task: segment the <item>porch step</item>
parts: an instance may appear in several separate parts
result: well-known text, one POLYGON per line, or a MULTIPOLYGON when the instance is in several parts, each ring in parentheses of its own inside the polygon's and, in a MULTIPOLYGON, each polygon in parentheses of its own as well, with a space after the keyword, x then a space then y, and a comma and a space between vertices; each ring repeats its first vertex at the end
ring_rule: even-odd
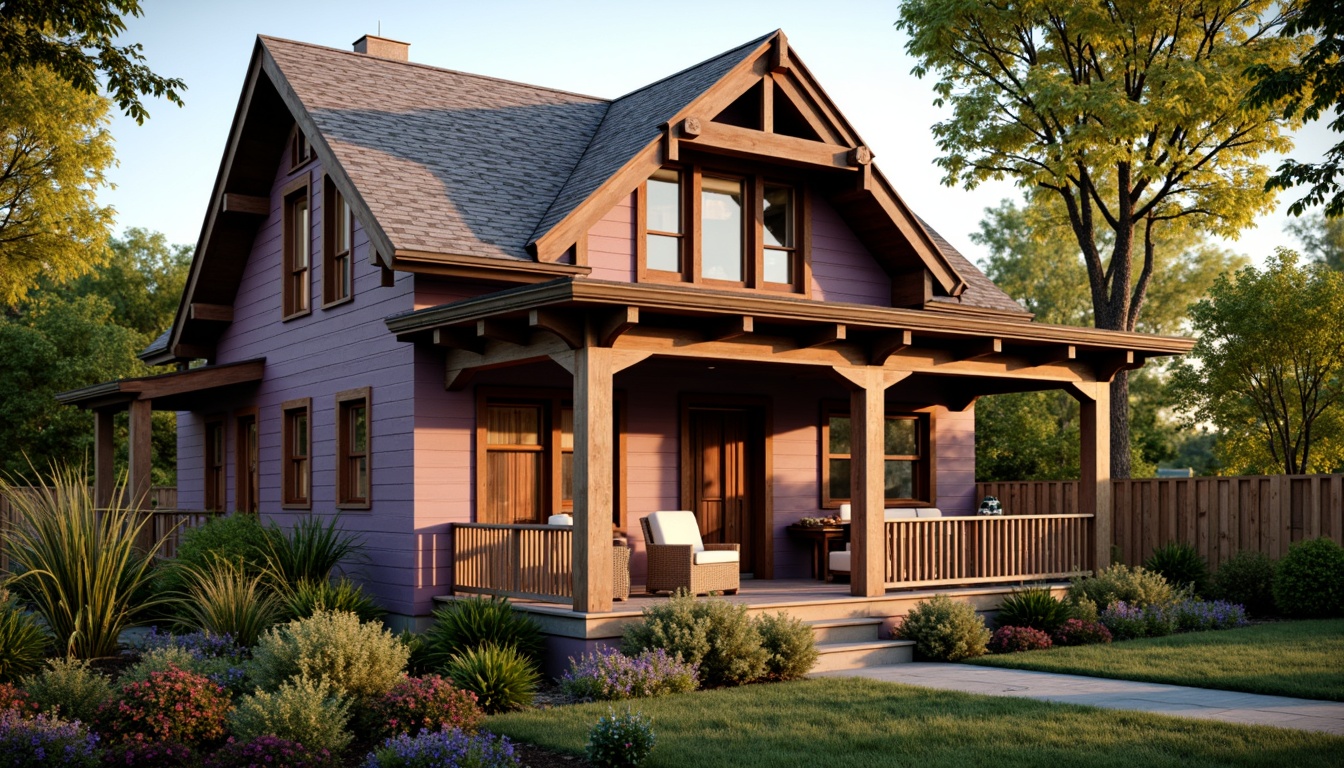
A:
POLYGON ((880 639, 880 631, 885 619, 879 618, 856 617, 852 618, 817 620, 808 622, 813 631, 817 644, 869 642, 880 639))
POLYGON ((913 641, 901 640, 873 640, 875 641, 848 643, 821 643, 816 646, 819 656, 811 671, 813 673, 840 671, 900 663, 907 663, 913 660, 913 641))

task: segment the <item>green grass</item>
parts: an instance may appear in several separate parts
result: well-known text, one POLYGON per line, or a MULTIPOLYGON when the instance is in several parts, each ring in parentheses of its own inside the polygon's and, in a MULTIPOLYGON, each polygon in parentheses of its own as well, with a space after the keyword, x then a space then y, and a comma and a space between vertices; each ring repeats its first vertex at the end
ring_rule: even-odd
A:
POLYGON ((983 657, 971 663, 994 666, 1306 698, 1344 701, 1344 619, 1272 623, 1233 630, 1190 633, 1161 638, 1146 638, 1105 645, 1073 647, 983 657))
MULTIPOLYGON (((854 678, 827 678, 699 692, 637 701, 632 706, 653 717, 657 743, 647 766, 723 766, 727 768, 783 768, 787 766, 915 766, 922 768, 977 766, 1038 768, 1042 766, 1168 766, 1186 768, 1198 766, 1336 766, 1344 748, 1344 738, 1259 726, 1247 726, 934 690, 854 678)), ((497 715, 487 720, 486 729, 561 752, 582 753, 590 727, 609 707, 601 703, 497 715)))

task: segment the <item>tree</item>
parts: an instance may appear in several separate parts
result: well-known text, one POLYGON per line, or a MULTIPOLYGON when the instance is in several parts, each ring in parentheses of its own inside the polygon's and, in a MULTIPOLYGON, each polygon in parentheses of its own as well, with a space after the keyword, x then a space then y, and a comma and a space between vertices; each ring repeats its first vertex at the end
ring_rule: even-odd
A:
POLYGON ((91 96, 99 93, 98 74, 104 76, 109 91, 123 112, 141 124, 149 116, 139 98, 143 95, 161 97, 179 106, 183 103, 178 92, 187 89, 182 80, 155 75, 145 63, 140 43, 117 47, 113 40, 125 30, 124 16, 142 16, 139 0, 5 0, 0 6, 0 69, 11 73, 34 67, 45 67, 79 90, 91 96))
POLYGON ((112 209, 97 205, 96 191, 107 183, 103 173, 113 161, 112 140, 106 129, 108 104, 104 98, 75 89, 44 68, 28 68, 0 76, 0 311, 14 307, 40 278, 61 282, 85 273, 105 262, 112 209))
MULTIPOLYGON (((1282 66, 1266 63, 1253 66, 1249 73, 1260 80, 1249 95, 1251 103, 1260 105, 1284 103, 1284 115, 1292 118, 1300 112, 1306 121, 1315 121, 1326 111, 1333 109, 1335 116, 1328 126, 1334 133, 1344 133, 1344 3, 1339 0, 1300 0, 1291 5, 1282 35, 1313 35, 1316 42, 1298 61, 1282 66)), ((1344 191, 1337 180, 1344 172, 1344 140, 1329 149, 1320 163, 1300 163, 1290 158, 1282 163, 1267 183, 1267 189, 1287 189, 1303 184, 1310 185, 1307 194, 1290 205, 1289 212, 1298 217, 1309 207, 1324 204, 1326 217, 1336 218, 1344 216, 1344 191)))
POLYGON ((67 297, 97 295, 110 302, 118 324, 137 331, 145 347, 174 321, 191 263, 192 249, 188 246, 168 244, 163 234, 139 228, 130 228, 125 231, 121 239, 110 239, 111 258, 105 266, 68 284, 52 289, 67 297))
POLYGON ((1285 229, 1302 243, 1304 254, 1336 271, 1344 271, 1344 218, 1327 218, 1320 214, 1303 216, 1299 221, 1288 222, 1285 229))
POLYGON ((1317 264, 1300 267, 1297 253, 1281 247, 1261 271, 1250 266, 1217 281, 1206 298, 1192 305, 1191 318, 1200 336, 1190 360, 1182 361, 1173 374, 1173 391, 1193 421, 1212 423, 1223 432, 1219 457, 1233 470, 1260 472, 1277 470, 1291 474, 1327 471, 1344 465, 1344 328, 1344 275, 1317 264))
MULTIPOLYGON (((952 117, 932 127, 944 155, 936 161, 946 172, 945 183, 973 187, 984 180, 1010 177, 1033 193, 1054 198, 1063 209, 1086 266, 1095 326, 1105 329, 1136 330, 1155 274, 1159 242, 1175 225, 1232 236, 1273 203, 1263 186, 1269 170, 1256 161, 1260 153, 1289 148, 1275 105, 1252 106, 1244 98, 1252 83, 1245 70, 1254 65, 1285 66, 1303 46, 1299 39, 1273 36, 1281 21, 1262 18, 1276 6, 1269 0, 1171 0, 1159 3, 1102 0, 978 3, 955 0, 910 0, 903 5, 898 26, 908 33, 907 51, 918 58, 915 75, 936 74, 937 104, 951 104, 952 117), (1110 229, 1109 254, 1104 257, 1096 230, 1110 229)), ((1128 377, 1122 372, 1112 384, 1112 474, 1129 477, 1128 377)))

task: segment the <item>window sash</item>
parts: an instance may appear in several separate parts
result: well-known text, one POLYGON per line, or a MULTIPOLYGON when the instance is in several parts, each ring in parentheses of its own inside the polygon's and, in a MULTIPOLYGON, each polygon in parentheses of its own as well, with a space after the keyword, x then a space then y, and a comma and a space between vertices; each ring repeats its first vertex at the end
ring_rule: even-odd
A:
POLYGON ((307 180, 302 178, 296 183, 300 188, 284 197, 284 249, 283 258, 285 267, 284 282, 284 316, 288 318, 306 313, 310 309, 311 291, 309 276, 312 254, 312 237, 307 180))
POLYGON ((283 409, 284 418, 283 449, 283 507, 311 508, 311 406, 310 401, 300 405, 286 405, 283 409))
POLYGON ((371 482, 371 448, 369 390, 365 389, 337 394, 338 434, 338 451, 337 504, 339 508, 368 508, 370 504, 371 482))
MULTIPOLYGON (((885 416, 884 443, 884 502, 933 501, 928 497, 927 443, 931 424, 919 415, 895 414, 885 416), (892 424, 910 423, 914 425, 915 453, 892 451, 892 424), (908 489, 909 496, 899 492, 908 489)), ((833 507, 852 500, 852 439, 849 414, 843 411, 829 410, 823 416, 822 459, 825 475, 822 485, 823 507, 833 507)))

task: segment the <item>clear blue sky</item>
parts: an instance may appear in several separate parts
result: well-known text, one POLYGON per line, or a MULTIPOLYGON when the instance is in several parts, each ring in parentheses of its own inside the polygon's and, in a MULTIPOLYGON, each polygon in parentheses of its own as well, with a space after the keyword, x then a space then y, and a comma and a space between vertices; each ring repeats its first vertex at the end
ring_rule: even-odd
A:
MULTIPOLYGON (((118 114, 112 125, 120 165, 108 175, 117 186, 100 197, 117 210, 117 229, 136 226, 164 232, 171 242, 195 245, 257 33, 347 49, 361 34, 377 33, 409 43, 412 61, 605 97, 617 96, 777 28, 785 29, 791 44, 876 154, 876 162, 914 209, 974 261, 984 255, 969 239, 986 208, 1018 193, 1008 182, 985 185, 971 192, 943 186, 929 127, 945 115, 934 107, 930 82, 909 75, 913 62, 903 51, 903 37, 894 27, 898 3, 845 0, 814 2, 737 0, 660 2, 544 2, 540 0, 448 0, 440 2, 349 2, 145 0, 145 17, 129 20, 125 40, 142 43, 151 66, 159 74, 184 78, 188 85, 183 109, 158 100, 146 102, 152 116, 142 127, 118 114)), ((1277 245, 1294 244, 1283 231, 1285 202, 1279 212, 1266 216, 1231 247, 1260 261, 1277 245)), ((1303 131, 1294 155, 1301 159, 1319 158, 1333 137, 1319 123, 1303 131)))

